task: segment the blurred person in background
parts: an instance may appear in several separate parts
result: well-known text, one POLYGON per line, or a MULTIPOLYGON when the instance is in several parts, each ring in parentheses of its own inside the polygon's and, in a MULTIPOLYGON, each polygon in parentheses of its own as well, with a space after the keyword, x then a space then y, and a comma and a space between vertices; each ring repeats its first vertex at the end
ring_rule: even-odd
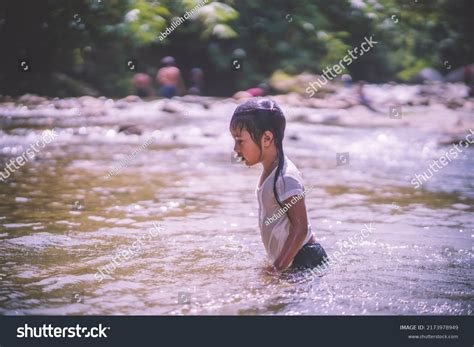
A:
POLYGON ((166 98, 171 98, 176 95, 184 95, 185 91, 185 86, 181 74, 180 70, 175 65, 175 59, 170 56, 166 56, 160 61, 163 67, 159 69, 156 78, 157 81, 160 85, 159 94, 166 98))
POLYGON ((147 74, 143 73, 138 73, 133 76, 133 78, 132 83, 134 87, 136 95, 142 98, 148 97, 152 95, 152 81, 151 77, 147 74))
POLYGON ((188 90, 188 94, 193 95, 202 95, 204 86, 204 74, 201 68, 196 67, 191 69, 190 74, 190 87, 188 90))

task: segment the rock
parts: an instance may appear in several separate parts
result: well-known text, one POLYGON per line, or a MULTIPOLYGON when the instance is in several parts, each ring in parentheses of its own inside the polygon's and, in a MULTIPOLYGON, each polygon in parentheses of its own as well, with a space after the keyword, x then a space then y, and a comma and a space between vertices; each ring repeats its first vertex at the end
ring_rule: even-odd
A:
POLYGON ((463 66, 456 69, 450 72, 445 76, 445 80, 448 82, 466 82, 466 79, 471 80, 471 84, 473 82, 472 80, 474 76, 474 64, 468 64, 470 65, 463 66))
POLYGON ((135 95, 128 95, 128 96, 122 99, 119 99, 129 103, 138 102, 142 101, 142 100, 139 96, 135 95))
POLYGON ((238 100, 242 100, 250 98, 252 98, 252 95, 249 93, 245 91, 238 91, 240 92, 236 92, 233 96, 234 99, 238 100))
POLYGON ((326 115, 328 116, 324 116, 321 122, 321 124, 326 125, 339 125, 340 123, 340 117, 337 115, 326 115))
POLYGON ((180 113, 180 109, 172 104, 171 103, 167 103, 163 105, 162 110, 163 111, 171 113, 180 113))
POLYGON ((463 82, 464 80, 464 67, 460 67, 460 68, 455 69, 447 74, 445 77, 446 81, 449 82, 463 82))
POLYGON ((89 108, 85 108, 81 110, 80 113, 83 116, 90 117, 94 117, 103 116, 107 115, 107 111, 103 109, 89 108))
POLYGON ((293 121, 296 122, 306 123, 309 122, 309 119, 307 115, 298 115, 294 117, 293 121))
POLYGON ((464 145, 464 144, 466 141, 467 140, 463 137, 456 137, 452 136, 454 137, 447 137, 438 141, 438 145, 443 146, 448 146, 456 144, 459 145, 464 145))
POLYGON ((460 108, 464 106, 464 101, 461 99, 449 99, 446 103, 446 107, 451 109, 455 109, 460 108))
POLYGON ((199 95, 188 95, 181 96, 180 101, 182 102, 201 105, 206 110, 211 108, 214 101, 209 100, 206 98, 199 95))
POLYGON ((420 106, 418 105, 428 106, 430 103, 430 99, 426 97, 422 97, 420 98, 416 98, 412 100, 407 101, 406 105, 407 104, 409 106, 420 106))
POLYGON ((426 82, 424 81, 431 82, 442 82, 444 81, 444 77, 436 70, 432 68, 424 68, 416 75, 415 80, 417 82, 426 82))
MULTIPOLYGON (((270 78, 269 83, 272 88, 278 92, 284 94, 293 92, 303 96, 307 96, 306 90, 310 85, 310 83, 316 82, 322 76, 307 73, 303 73, 295 76, 287 74, 280 70, 276 70, 270 78)), ((318 89, 318 93, 315 93, 315 97, 322 97, 328 93, 333 93, 336 89, 333 83, 329 82, 320 86, 320 87, 316 85, 318 89)), ((322 77, 320 81, 323 81, 322 77)))
POLYGON ((115 108, 120 109, 125 109, 129 107, 130 106, 128 102, 127 102, 122 99, 115 102, 115 108))
POLYGON ((25 94, 18 99, 18 102, 25 105, 38 105, 43 103, 48 102, 48 99, 43 97, 38 96, 33 94, 25 94))
POLYGON ((118 132, 120 133, 124 133, 128 135, 142 135, 143 131, 144 130, 140 127, 135 125, 122 125, 121 127, 120 125, 118 132))
POLYGON ((430 105, 430 99, 428 98, 424 98, 420 101, 419 105, 428 106, 430 105))
POLYGON ((56 109, 71 109, 78 106, 74 99, 54 99, 52 103, 56 109))
POLYGON ((101 100, 91 96, 81 96, 83 97, 79 97, 78 100, 83 108, 95 108, 102 109, 103 107, 103 101, 101 101, 101 100))

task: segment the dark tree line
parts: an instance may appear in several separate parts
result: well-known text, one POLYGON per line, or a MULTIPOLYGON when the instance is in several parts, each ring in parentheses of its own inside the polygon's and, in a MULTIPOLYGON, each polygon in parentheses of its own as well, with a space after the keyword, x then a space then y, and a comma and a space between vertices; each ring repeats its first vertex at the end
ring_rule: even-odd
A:
POLYGON ((165 55, 173 55, 185 74, 193 67, 201 67, 206 73, 207 93, 214 95, 227 95, 239 88, 247 88, 269 78, 274 71, 281 70, 291 75, 305 71, 320 73, 325 66, 336 64, 350 48, 360 45, 365 36, 374 35, 381 44, 349 66, 349 73, 356 79, 364 79, 372 82, 397 81, 410 81, 423 67, 432 67, 446 73, 446 60, 452 68, 473 63, 473 2, 469 0, 393 0, 363 1, 331 0, 236 1, 232 0, 217 2, 210 0, 198 12, 195 18, 184 21, 163 40, 159 38, 175 18, 191 10, 201 1, 181 0, 147 1, 143 0, 3 0, 0 4, 0 95, 19 95, 27 92, 57 96, 91 94, 121 96, 132 93, 130 78, 138 71, 154 74, 159 66, 159 59, 165 55), (232 69, 233 59, 239 59, 243 65, 237 72, 232 69), (136 63, 135 70, 130 70, 130 59, 136 63))

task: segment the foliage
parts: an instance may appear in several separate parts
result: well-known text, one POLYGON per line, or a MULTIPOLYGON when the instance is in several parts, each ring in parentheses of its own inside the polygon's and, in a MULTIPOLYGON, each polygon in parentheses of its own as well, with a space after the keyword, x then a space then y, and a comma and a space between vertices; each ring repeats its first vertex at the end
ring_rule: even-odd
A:
MULTIPOLYGON (((306 72, 320 73, 324 67, 334 65, 347 54, 347 49, 359 46, 367 36, 373 35, 379 44, 349 67, 349 72, 354 78, 377 82, 393 80, 410 81, 423 67, 432 67, 446 74, 445 61, 456 67, 472 63, 473 49, 472 39, 473 25, 469 15, 472 11, 472 1, 468 0, 301 0, 284 0, 273 3, 267 1, 207 0, 75 0, 66 2, 59 0, 13 0, 0 7, 0 37, 3 47, 9 47, 8 57, 1 57, 0 81, 2 86, 1 94, 19 94, 27 92, 56 95, 65 88, 54 76, 63 75, 96 89, 98 93, 113 96, 125 95, 131 91, 130 79, 137 70, 131 72, 126 63, 132 59, 138 63, 138 71, 156 74, 160 58, 166 55, 175 56, 185 76, 191 67, 199 66, 205 70, 208 94, 228 94, 239 88, 249 88, 268 78, 276 69, 291 75, 306 72), (184 21, 163 40, 159 37, 175 20, 194 8, 197 15, 184 21), (33 66, 30 74, 18 72, 16 65, 21 58, 28 58, 33 66), (241 71, 233 71, 231 61, 237 58, 243 62, 241 71)), ((80 89, 76 88, 69 94, 77 94, 80 89)))

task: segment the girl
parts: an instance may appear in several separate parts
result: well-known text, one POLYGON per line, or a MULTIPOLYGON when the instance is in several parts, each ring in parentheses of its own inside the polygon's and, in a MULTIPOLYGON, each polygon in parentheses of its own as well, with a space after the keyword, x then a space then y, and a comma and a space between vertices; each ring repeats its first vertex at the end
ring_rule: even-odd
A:
POLYGON ((279 106, 272 100, 265 98, 253 98, 238 106, 233 115, 230 124, 230 131, 235 141, 234 150, 249 167, 262 162, 263 171, 256 189, 259 206, 259 224, 261 235, 268 257, 271 261, 270 272, 283 271, 289 268, 296 269, 316 267, 323 263, 323 258, 327 257, 326 253, 320 244, 316 242, 305 207, 303 182, 299 171, 283 152, 283 142, 286 120, 279 106))

